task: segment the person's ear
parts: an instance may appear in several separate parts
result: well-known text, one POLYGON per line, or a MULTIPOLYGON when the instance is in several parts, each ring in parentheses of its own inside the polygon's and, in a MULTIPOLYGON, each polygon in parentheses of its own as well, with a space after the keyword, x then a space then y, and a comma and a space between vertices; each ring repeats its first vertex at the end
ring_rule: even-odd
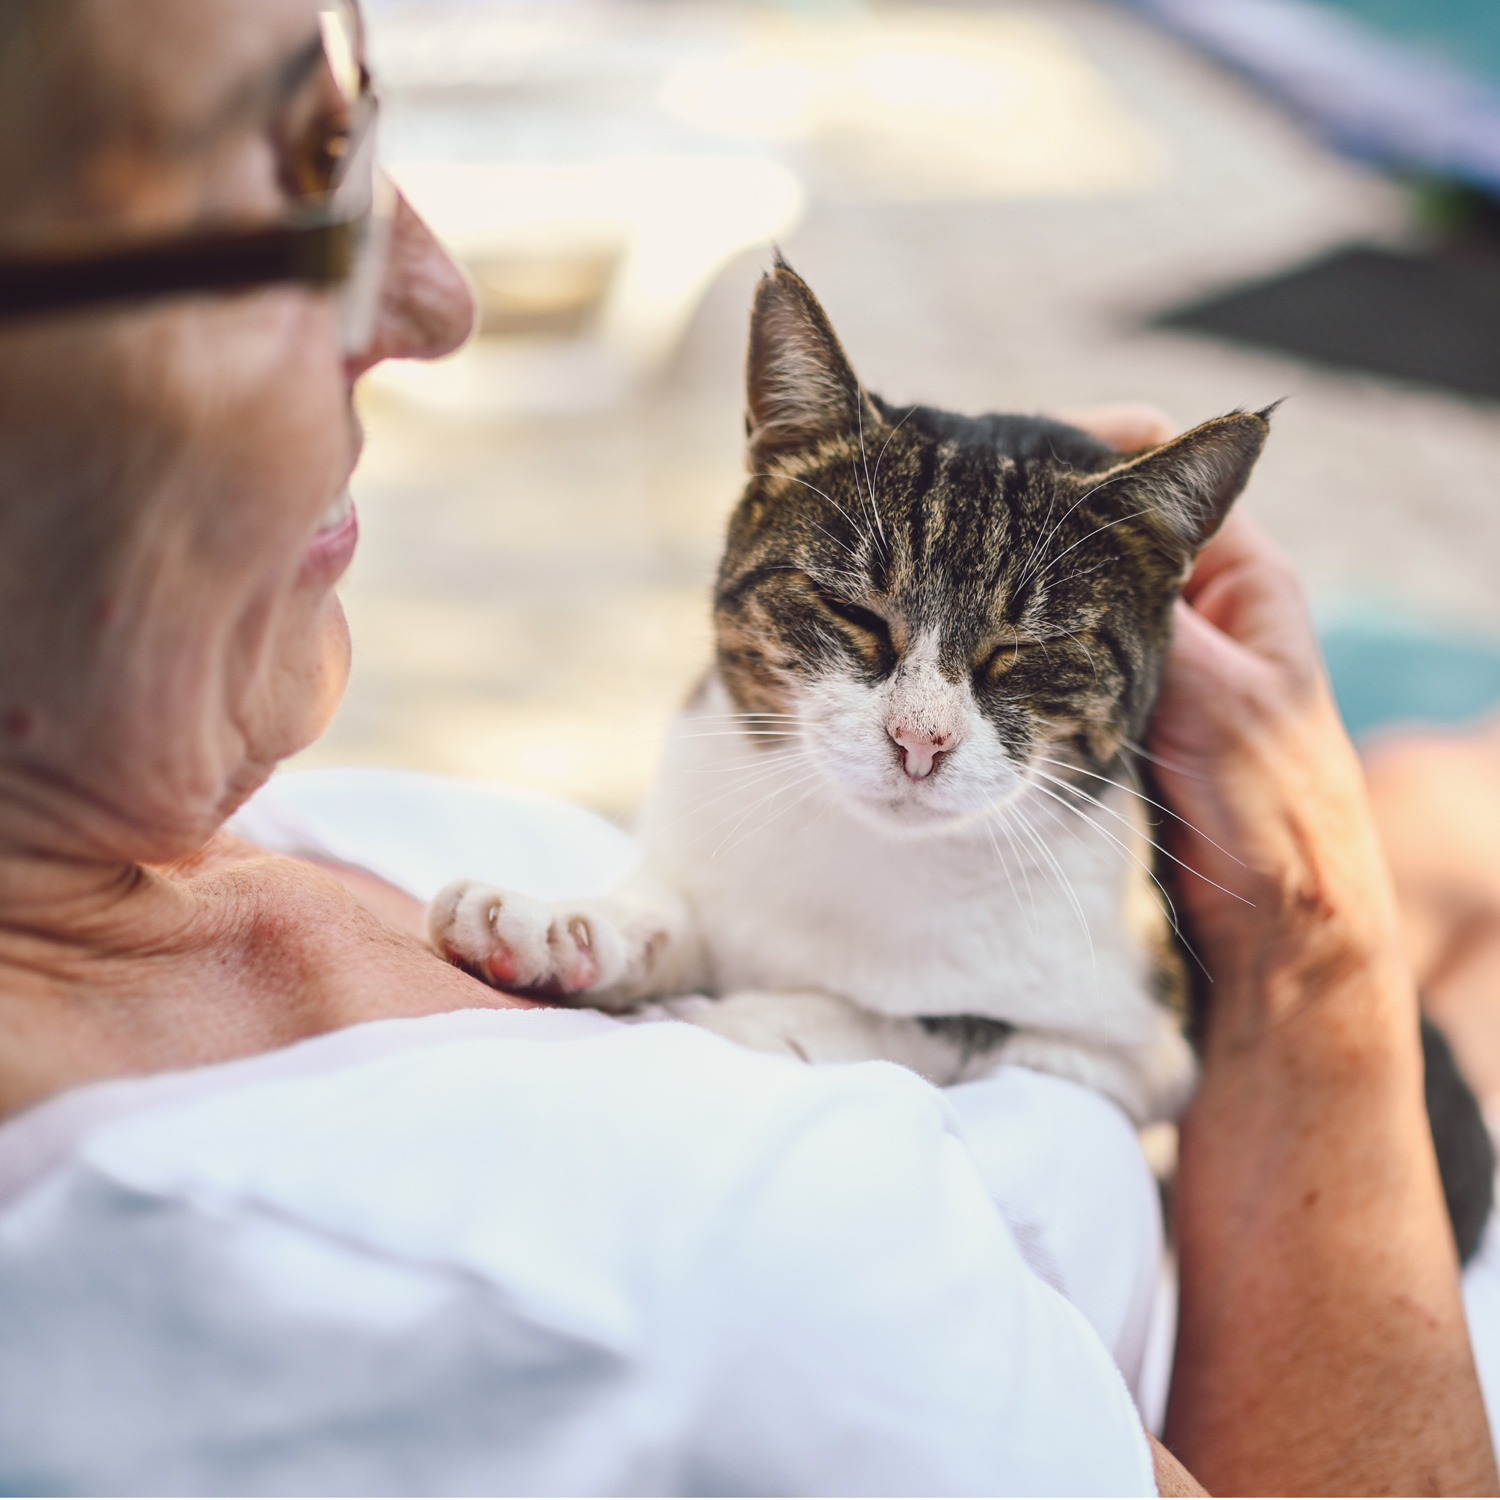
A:
POLYGON ((881 419, 864 393, 825 314, 812 292, 778 254, 774 269, 758 285, 752 312, 747 367, 747 433, 752 464, 757 467, 774 458, 812 451, 823 441, 872 431, 881 419))
POLYGON ((1107 498, 1112 512, 1125 507, 1176 558, 1188 562, 1218 529, 1245 487, 1266 440, 1274 406, 1257 413, 1237 412, 1205 422, 1167 443, 1103 473, 1087 477, 1092 502, 1107 498))

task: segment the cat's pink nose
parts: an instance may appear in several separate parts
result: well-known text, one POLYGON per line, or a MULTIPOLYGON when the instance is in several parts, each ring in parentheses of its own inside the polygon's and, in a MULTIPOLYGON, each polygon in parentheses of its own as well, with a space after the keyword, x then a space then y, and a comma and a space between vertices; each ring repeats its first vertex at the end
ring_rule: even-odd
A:
POLYGON ((956 740, 954 734, 934 734, 912 730, 899 726, 889 730, 892 739, 902 751, 905 774, 912 780, 923 780, 934 772, 944 753, 951 749, 956 740))

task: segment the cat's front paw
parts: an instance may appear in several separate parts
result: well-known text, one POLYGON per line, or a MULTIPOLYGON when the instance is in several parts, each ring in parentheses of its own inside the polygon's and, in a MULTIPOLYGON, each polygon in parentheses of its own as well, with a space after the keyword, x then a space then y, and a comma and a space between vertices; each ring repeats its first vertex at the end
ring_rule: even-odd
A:
POLYGON ((618 936, 606 919, 470 880, 458 880, 443 889, 429 907, 429 932, 433 946, 450 960, 496 988, 559 1001, 582 996, 614 981, 621 966, 618 936))

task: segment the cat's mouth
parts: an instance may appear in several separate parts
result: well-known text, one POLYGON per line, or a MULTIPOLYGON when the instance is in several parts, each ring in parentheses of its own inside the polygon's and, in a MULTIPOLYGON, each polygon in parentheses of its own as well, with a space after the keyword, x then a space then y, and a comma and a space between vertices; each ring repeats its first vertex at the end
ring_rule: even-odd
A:
POLYGON ((964 775, 959 767, 938 767, 931 775, 914 781, 905 775, 880 789, 843 786, 847 801, 866 819, 891 833, 923 836, 962 831, 1011 805, 1026 793, 1028 782, 1019 767, 999 779, 964 775))

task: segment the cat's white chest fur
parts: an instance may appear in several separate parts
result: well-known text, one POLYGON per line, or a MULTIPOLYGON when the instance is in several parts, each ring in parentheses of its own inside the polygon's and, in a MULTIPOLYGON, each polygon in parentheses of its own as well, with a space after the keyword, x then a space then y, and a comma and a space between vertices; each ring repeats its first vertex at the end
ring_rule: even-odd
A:
POLYGON ((977 1064, 1028 1063, 1099 1088, 1142 1122, 1175 1114, 1191 1089, 1195 1067, 1176 1020, 1150 995, 1150 956, 1128 918, 1143 877, 1145 846, 1130 820, 1125 793, 1111 788, 1080 811, 1037 787, 1010 804, 915 833, 888 828, 855 812, 793 735, 759 739, 737 727, 744 721, 715 677, 676 722, 642 831, 647 863, 641 891, 669 890, 684 903, 677 930, 695 933, 694 961, 675 970, 673 988, 707 990, 721 1001, 692 1011, 692 1018, 754 1046, 781 1046, 814 1060, 888 1055, 940 1077, 972 1076, 909 1018, 968 1016, 1010 1023, 1017 1033, 977 1064), (902 1020, 872 1027, 870 1014, 902 1020))
POLYGON ((1094 811, 1097 826, 1037 790, 1003 811, 979 814, 939 831, 917 835, 888 831, 857 815, 797 752, 725 730, 733 705, 713 680, 677 723, 642 831, 650 871, 688 900, 706 953, 706 982, 719 995, 745 990, 822 990, 891 1016, 974 1015, 1130 1047, 1150 1039, 1160 1010, 1147 996, 1149 960, 1125 926, 1126 883, 1137 867, 1129 822, 1113 804, 1094 811))
POLYGON ((678 1015, 748 1045, 823 1063, 882 1058, 907 1064, 940 1084, 982 1075, 1005 1062, 1032 1066, 1097 1088, 1142 1124, 1176 1115, 1192 1089, 1195 1063, 1175 1017, 1151 996, 1151 956, 1129 919, 1133 897, 1139 901, 1143 851, 1119 790, 1077 806, 1030 784, 1002 803, 904 828, 855 812, 800 728, 757 740, 713 677, 677 722, 641 829, 646 859, 638 874, 606 898, 548 905, 470 882, 455 882, 432 904, 433 939, 496 983, 577 998, 605 1009, 678 1015), (966 1021, 955 1033, 931 1021, 936 1017, 1002 1022, 975 1040, 966 1021))

